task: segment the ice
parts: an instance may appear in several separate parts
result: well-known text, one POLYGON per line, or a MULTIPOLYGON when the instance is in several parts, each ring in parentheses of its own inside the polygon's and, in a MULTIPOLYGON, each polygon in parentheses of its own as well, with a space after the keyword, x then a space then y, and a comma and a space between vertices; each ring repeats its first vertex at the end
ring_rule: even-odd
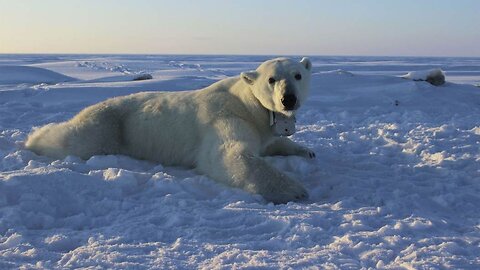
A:
POLYGON ((445 83, 445 76, 444 72, 440 69, 434 69, 430 70, 418 71, 413 71, 406 74, 406 75, 402 76, 402 78, 409 79, 416 81, 426 81, 432 84, 433 85, 437 86, 441 85, 445 83))
POLYGON ((48 123, 67 120, 85 107, 110 97, 150 90, 179 91, 200 88, 220 79, 253 69, 261 62, 271 57, 264 56, 46 55, 1 55, 0 60, 0 217, 0 269, 116 268, 120 269, 265 268, 402 269, 432 268, 471 269, 480 268, 480 144, 480 88, 473 85, 480 83, 480 60, 476 58, 325 57, 312 57, 314 68, 310 98, 297 115, 297 132, 290 138, 313 149, 318 157, 310 161, 299 157, 267 157, 267 161, 298 180, 309 190, 310 199, 304 202, 273 205, 259 196, 225 186, 185 168, 169 167, 120 155, 95 156, 85 160, 72 156, 59 161, 40 156, 22 148, 27 135, 34 128, 48 123), (422 81, 404 80, 401 75, 410 72, 412 76, 433 69, 445 70, 447 82, 439 88, 422 81), (151 80, 131 81, 140 74, 152 74, 151 80))

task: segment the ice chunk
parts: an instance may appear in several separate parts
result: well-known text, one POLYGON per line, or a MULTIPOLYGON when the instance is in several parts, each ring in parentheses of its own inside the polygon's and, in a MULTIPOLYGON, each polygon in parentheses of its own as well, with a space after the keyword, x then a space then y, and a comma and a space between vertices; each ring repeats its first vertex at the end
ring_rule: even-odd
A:
POLYGON ((433 85, 437 86, 442 85, 445 83, 445 76, 444 72, 440 69, 432 69, 430 70, 426 70, 414 71, 410 72, 405 75, 401 76, 402 78, 409 79, 415 81, 426 81, 433 85))

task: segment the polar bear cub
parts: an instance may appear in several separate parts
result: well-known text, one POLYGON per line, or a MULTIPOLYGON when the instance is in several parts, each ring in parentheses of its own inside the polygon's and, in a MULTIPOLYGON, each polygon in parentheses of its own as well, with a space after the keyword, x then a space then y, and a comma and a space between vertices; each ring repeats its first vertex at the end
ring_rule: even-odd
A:
POLYGON ((275 126, 275 118, 281 118, 285 121, 293 121, 297 109, 304 103, 308 93, 312 64, 308 58, 304 58, 299 62, 286 58, 278 58, 264 62, 255 71, 243 72, 240 76, 224 79, 201 90, 177 92, 144 92, 121 97, 116 97, 88 107, 67 122, 50 124, 35 130, 30 134, 26 142, 26 148, 38 154, 58 158, 74 155, 87 159, 94 155, 121 154, 169 165, 184 166, 193 168, 215 180, 256 194, 260 194, 267 200, 278 203, 303 199, 308 196, 307 191, 300 184, 266 162, 261 156, 276 155, 297 155, 309 158, 315 157, 311 150, 292 141, 286 137, 278 136, 278 130, 275 126))

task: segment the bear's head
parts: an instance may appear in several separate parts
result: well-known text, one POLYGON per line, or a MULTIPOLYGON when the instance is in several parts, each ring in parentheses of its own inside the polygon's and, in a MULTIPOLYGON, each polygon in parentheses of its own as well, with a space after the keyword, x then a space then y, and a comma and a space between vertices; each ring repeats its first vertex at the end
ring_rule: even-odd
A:
POLYGON ((305 100, 308 94, 312 65, 309 59, 305 57, 299 62, 286 58, 278 58, 270 60, 263 63, 254 71, 241 73, 240 78, 250 86, 254 95, 265 108, 271 111, 283 114, 287 116, 292 116, 295 112, 305 100))

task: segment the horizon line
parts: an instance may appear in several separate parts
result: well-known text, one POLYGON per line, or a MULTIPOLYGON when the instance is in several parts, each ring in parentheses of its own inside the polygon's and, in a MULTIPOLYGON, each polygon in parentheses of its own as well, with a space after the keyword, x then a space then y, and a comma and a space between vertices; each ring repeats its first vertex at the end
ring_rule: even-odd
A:
POLYGON ((357 54, 359 55, 351 54, 262 54, 252 53, 254 54, 234 53, 229 54, 227 53, 212 54, 208 53, 140 53, 136 52, 132 53, 66 53, 62 52, 48 53, 44 52, 40 53, 20 52, 16 53, 4 53, 0 52, 0 55, 67 55, 147 55, 170 56, 176 56, 174 55, 183 56, 275 56, 285 56, 300 57, 304 56, 311 57, 387 57, 398 58, 402 57, 421 58, 480 58, 480 56, 469 56, 447 55, 380 55, 369 55, 357 54))

